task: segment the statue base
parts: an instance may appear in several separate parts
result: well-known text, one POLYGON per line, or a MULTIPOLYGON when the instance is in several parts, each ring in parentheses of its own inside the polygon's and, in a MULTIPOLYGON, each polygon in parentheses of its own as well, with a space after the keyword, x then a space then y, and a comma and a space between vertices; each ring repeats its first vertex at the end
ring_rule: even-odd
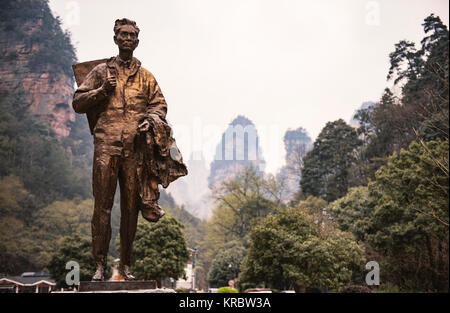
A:
POLYGON ((155 281, 82 281, 79 285, 78 292, 116 292, 125 291, 123 292, 133 291, 137 292, 142 291, 159 290, 155 281))

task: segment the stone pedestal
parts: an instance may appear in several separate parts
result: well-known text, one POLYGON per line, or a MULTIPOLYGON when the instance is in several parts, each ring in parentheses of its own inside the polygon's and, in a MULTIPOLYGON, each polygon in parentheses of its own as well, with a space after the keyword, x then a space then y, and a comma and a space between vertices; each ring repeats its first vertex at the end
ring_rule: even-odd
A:
POLYGON ((126 292, 129 291, 156 290, 157 286, 156 281, 82 281, 79 285, 79 292, 113 292, 122 291, 126 292))

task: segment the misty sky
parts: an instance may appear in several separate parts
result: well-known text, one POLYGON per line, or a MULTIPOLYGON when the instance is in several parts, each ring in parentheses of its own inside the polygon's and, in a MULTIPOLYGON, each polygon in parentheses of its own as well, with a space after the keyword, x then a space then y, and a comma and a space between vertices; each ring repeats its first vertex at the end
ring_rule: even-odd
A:
POLYGON ((419 43, 423 35, 422 21, 431 13, 439 15, 448 26, 448 0, 316 1, 284 0, 95 0, 49 0, 52 10, 63 19, 64 28, 71 31, 79 62, 114 56, 118 51, 113 42, 113 23, 118 18, 126 17, 136 21, 141 30, 140 45, 134 55, 156 76, 169 106, 167 118, 174 128, 176 140, 186 161, 192 151, 201 150, 209 165, 222 132, 239 113, 255 122, 260 138, 268 172, 275 172, 284 162, 283 134, 289 128, 304 127, 314 139, 327 122, 342 118, 348 122, 354 111, 365 101, 377 101, 386 86, 391 86, 386 80, 389 64, 388 56, 398 41, 405 39, 419 43))

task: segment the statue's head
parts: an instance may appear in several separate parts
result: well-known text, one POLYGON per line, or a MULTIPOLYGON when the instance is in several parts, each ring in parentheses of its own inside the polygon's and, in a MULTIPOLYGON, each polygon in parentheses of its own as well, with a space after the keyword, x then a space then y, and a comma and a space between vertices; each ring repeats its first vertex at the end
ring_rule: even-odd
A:
POLYGON ((136 24, 136 22, 125 18, 121 19, 115 20, 114 31, 115 35, 114 36, 114 41, 118 46, 120 50, 129 50, 134 51, 138 45, 139 41, 138 36, 140 31, 136 24))

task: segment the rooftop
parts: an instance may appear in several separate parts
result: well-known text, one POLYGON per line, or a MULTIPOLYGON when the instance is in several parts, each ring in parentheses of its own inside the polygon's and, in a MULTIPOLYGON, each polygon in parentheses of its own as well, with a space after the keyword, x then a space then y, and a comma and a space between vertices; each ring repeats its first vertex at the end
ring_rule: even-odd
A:
POLYGON ((50 278, 49 274, 45 272, 27 272, 23 273, 19 276, 14 276, 0 275, 0 283, 10 282, 13 283, 24 286, 31 286, 36 285, 40 283, 45 283, 51 285, 55 285, 55 281, 54 280, 50 278))

